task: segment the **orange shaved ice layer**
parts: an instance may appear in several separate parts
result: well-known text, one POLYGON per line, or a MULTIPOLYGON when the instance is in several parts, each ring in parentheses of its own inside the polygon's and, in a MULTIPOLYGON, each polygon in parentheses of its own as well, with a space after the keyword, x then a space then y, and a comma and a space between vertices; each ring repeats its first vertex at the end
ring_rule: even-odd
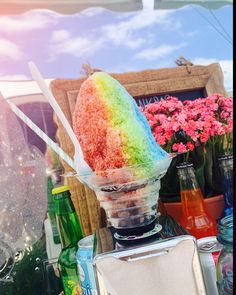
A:
POLYGON ((73 124, 75 133, 81 145, 84 155, 84 157, 89 166, 95 171, 107 170, 107 167, 114 168, 122 168, 125 162, 122 152, 119 131, 112 129, 109 125, 109 120, 105 104, 100 98, 100 96, 93 81, 88 79, 81 87, 79 95, 80 96, 79 105, 76 109, 73 116, 74 120, 73 124))

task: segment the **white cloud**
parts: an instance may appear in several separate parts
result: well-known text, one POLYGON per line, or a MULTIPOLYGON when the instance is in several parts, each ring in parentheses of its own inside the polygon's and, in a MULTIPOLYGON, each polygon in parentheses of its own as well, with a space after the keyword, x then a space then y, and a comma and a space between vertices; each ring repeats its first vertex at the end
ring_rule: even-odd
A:
POLYGON ((57 55, 62 54, 69 54, 77 57, 81 57, 85 58, 89 56, 101 48, 102 48, 103 44, 103 40, 99 39, 95 40, 91 38, 91 39, 84 37, 73 37, 70 33, 69 31, 63 30, 53 31, 50 47, 51 47, 51 55, 52 53, 51 60, 53 60, 57 55))
MULTIPOLYGON (((157 24, 168 30, 174 30, 180 28, 181 26, 180 22, 172 20, 172 11, 165 10, 161 11, 148 11, 144 10, 140 12, 129 14, 129 18, 124 20, 118 17, 110 24, 99 27, 92 30, 90 36, 79 36, 81 37, 73 36, 68 30, 62 30, 54 31, 52 35, 50 48, 51 56, 49 61, 55 60, 55 57, 59 54, 69 54, 78 57, 86 58, 90 56, 100 49, 105 45, 111 45, 127 47, 132 50, 135 50, 140 48, 149 41, 154 39, 150 31, 146 30, 141 38, 140 30, 150 28, 157 24)), ((95 8, 84 11, 82 14, 89 12, 100 12, 105 9, 96 10, 95 8)))
POLYGON ((232 90, 233 88, 233 60, 218 60, 215 58, 203 58, 199 57, 192 60, 192 62, 196 65, 209 65, 209 64, 218 62, 220 65, 222 69, 224 77, 224 85, 227 91, 228 90, 232 90))
POLYGON ((141 48, 139 47, 145 43, 145 39, 143 38, 133 38, 135 39, 129 38, 131 39, 127 39, 125 43, 125 45, 131 49, 136 49, 141 48))
POLYGON ((158 24, 169 28, 172 27, 172 28, 179 25, 178 21, 173 23, 173 21, 172 17, 169 17, 174 13, 171 11, 165 10, 161 11, 157 11, 143 10, 144 11, 138 13, 129 20, 125 22, 120 23, 119 26, 121 28, 127 29, 132 31, 136 31, 140 29, 150 27, 156 24, 158 24))
POLYGON ((1 32, 10 33, 15 33, 35 30, 37 29, 41 29, 46 27, 54 23, 55 23, 57 15, 56 14, 48 13, 44 13, 40 11, 30 11, 30 12, 23 14, 19 16, 1 16, 0 19, 0 24, 1 32))
POLYGON ((145 49, 137 53, 134 57, 138 59, 150 60, 154 60, 156 59, 165 57, 169 55, 175 51, 187 45, 188 44, 184 42, 177 45, 171 45, 165 44, 155 48, 151 48, 145 49))
POLYGON ((137 13, 125 21, 118 22, 117 24, 111 24, 107 25, 102 28, 102 34, 105 38, 110 40, 116 45, 121 45, 126 46, 132 49, 137 49, 147 41, 147 38, 137 38, 136 33, 139 33, 139 30, 146 29, 150 28, 155 25, 161 25, 163 29, 173 30, 177 30, 181 28, 181 23, 175 19, 175 21, 170 17, 173 12, 168 10, 158 11, 143 10, 143 11, 137 13))
POLYGON ((70 33, 68 31, 64 30, 56 30, 58 31, 54 31, 52 35, 52 42, 57 43, 64 42, 62 41, 67 41, 69 39, 70 35, 70 33))
POLYGON ((22 57, 22 53, 20 49, 17 45, 10 41, 6 39, 0 38, 0 61, 13 60, 18 60, 22 57))
POLYGON ((195 37, 200 34, 200 31, 196 30, 192 31, 188 31, 190 32, 183 31, 180 31, 179 34, 184 38, 190 38, 195 37))

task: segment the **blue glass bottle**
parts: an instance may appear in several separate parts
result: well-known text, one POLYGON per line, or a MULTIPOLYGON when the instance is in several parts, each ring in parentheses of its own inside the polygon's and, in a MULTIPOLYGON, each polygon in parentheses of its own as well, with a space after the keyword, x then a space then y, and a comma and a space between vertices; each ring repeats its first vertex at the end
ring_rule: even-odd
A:
POLYGON ((233 192, 232 188, 233 168, 233 156, 231 155, 225 155, 219 158, 219 166, 222 178, 222 189, 224 196, 225 205, 222 218, 223 217, 232 214, 233 210, 233 192))
POLYGON ((223 246, 218 259, 216 268, 217 276, 217 286, 219 295, 233 295, 233 216, 232 214, 220 219, 218 226, 218 232, 217 239, 223 246))

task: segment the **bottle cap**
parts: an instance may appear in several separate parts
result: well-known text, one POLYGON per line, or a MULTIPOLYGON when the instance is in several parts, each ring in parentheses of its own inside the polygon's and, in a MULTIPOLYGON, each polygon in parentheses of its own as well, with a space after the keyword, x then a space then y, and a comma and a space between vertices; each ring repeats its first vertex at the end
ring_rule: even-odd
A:
POLYGON ((188 162, 183 162, 176 166, 177 169, 181 169, 193 167, 193 164, 188 162))
POLYGON ((233 155, 224 155, 222 156, 221 156, 217 159, 220 161, 231 159, 233 159, 233 155))
POLYGON ((61 193, 67 191, 69 191, 69 187, 65 185, 66 186, 62 186, 58 187, 52 189, 52 193, 53 195, 61 193))

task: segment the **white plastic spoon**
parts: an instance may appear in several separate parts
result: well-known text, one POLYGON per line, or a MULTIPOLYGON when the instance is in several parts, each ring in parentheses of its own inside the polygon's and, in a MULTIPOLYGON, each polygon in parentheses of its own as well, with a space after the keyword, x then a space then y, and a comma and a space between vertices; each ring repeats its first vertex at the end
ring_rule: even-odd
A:
POLYGON ((81 182, 85 182, 81 179, 80 180, 80 175, 87 175, 92 173, 92 171, 88 164, 86 163, 84 159, 82 150, 73 130, 61 109, 57 102, 55 98, 48 87, 40 72, 36 66, 31 60, 28 64, 31 74, 33 78, 37 83, 43 94, 50 104, 60 120, 68 134, 74 146, 74 159, 77 175, 81 182))

